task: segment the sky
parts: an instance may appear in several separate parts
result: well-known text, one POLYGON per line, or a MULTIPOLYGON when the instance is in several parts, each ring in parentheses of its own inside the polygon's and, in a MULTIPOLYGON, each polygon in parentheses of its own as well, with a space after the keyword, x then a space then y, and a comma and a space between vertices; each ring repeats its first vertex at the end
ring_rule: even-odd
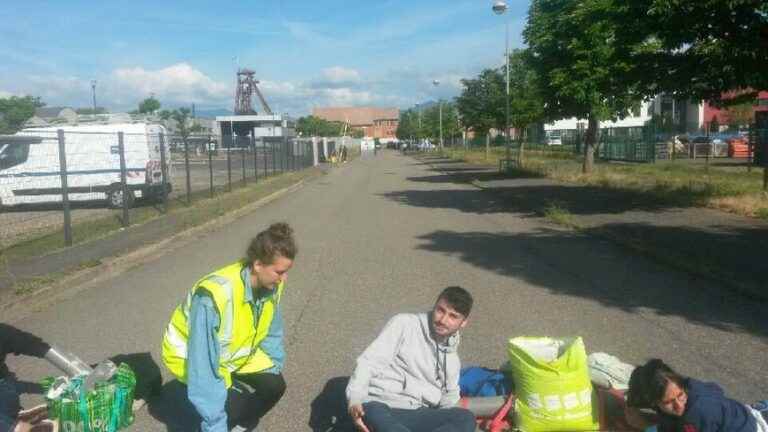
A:
POLYGON ((154 95, 166 109, 194 104, 198 110, 232 109, 234 101, 235 73, 239 66, 254 70, 262 91, 274 112, 303 116, 317 106, 373 106, 407 108, 429 100, 450 99, 461 93, 461 78, 473 78, 484 68, 501 66, 505 47, 505 25, 509 25, 509 49, 521 47, 529 0, 509 0, 508 13, 498 16, 491 11, 493 0, 373 0, 353 2, 349 0, 223 1, 117 1, 97 2, 74 0, 63 1, 5 0, 0 5, 0 97, 29 95, 38 96, 49 106, 91 107, 91 81, 95 79, 97 104, 115 112, 134 110, 142 99, 154 95))

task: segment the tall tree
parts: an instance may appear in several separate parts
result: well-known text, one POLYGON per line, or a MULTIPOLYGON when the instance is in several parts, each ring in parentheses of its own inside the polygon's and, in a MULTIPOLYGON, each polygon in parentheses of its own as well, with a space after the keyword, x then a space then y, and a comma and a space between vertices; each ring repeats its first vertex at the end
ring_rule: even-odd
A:
POLYGON ((401 140, 407 140, 417 138, 419 137, 418 122, 418 113, 415 109, 401 110, 396 133, 397 138, 401 140))
POLYGON ((161 108, 161 103, 153 96, 145 99, 140 102, 138 108, 138 112, 141 114, 149 114, 153 113, 157 111, 161 108))
POLYGON ((342 132, 343 127, 342 123, 329 121, 315 116, 310 115, 298 118, 296 127, 298 132, 303 136, 329 137, 334 136, 339 136, 342 132))
POLYGON ((621 24, 622 31, 616 35, 623 44, 636 46, 630 53, 637 68, 629 78, 638 82, 649 96, 663 92, 667 92, 697 100, 709 100, 718 105, 737 104, 754 99, 756 91, 768 88, 768 16, 768 3, 764 0, 610 0, 612 12, 604 17, 621 24), (733 90, 748 90, 735 98, 726 97, 733 90))
POLYGON ((21 129, 26 121, 33 117, 36 109, 45 106, 39 97, 27 96, 22 97, 14 96, 7 98, 0 98, 0 133, 11 134, 16 132, 21 129))
POLYGON ((181 139, 186 140, 190 133, 190 123, 189 121, 191 112, 189 108, 181 107, 171 112, 171 117, 176 123, 176 127, 178 134, 183 138, 181 139))
POLYGON ((456 106, 464 126, 471 129, 479 135, 485 135, 493 128, 503 131, 506 120, 504 108, 505 93, 505 83, 503 74, 497 69, 485 69, 475 79, 461 79, 463 87, 462 92, 456 99, 456 106))
POLYGON ((510 71, 510 86, 509 111, 512 125, 524 135, 520 137, 518 156, 518 165, 523 166, 524 150, 524 144, 527 138, 525 135, 528 128, 532 123, 541 122, 544 118, 544 102, 540 95, 538 77, 531 65, 530 52, 526 50, 515 50, 510 55, 509 63, 510 71))
POLYGON ((643 95, 635 84, 623 78, 634 68, 627 53, 632 53, 634 46, 623 43, 616 35, 623 31, 622 23, 608 18, 614 13, 613 0, 532 0, 527 25, 524 31, 524 37, 530 49, 530 63, 539 77, 539 89, 546 104, 545 113, 551 119, 575 117, 587 119, 588 123, 584 141, 585 150, 583 166, 583 173, 590 173, 593 168, 599 121, 624 117, 643 95))

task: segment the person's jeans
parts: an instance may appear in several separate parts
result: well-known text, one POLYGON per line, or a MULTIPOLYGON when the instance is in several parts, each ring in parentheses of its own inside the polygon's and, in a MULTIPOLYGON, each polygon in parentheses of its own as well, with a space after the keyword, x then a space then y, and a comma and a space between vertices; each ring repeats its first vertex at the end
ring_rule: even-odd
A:
POLYGON ((233 386, 229 389, 226 405, 226 410, 230 429, 237 425, 249 430, 254 429, 265 414, 273 408, 283 395, 286 389, 286 384, 282 374, 259 373, 255 374, 242 375, 234 374, 233 379, 233 386), (243 390, 242 383, 247 384, 243 390))
POLYGON ((365 413, 363 420, 367 427, 373 432, 474 432, 476 427, 475 416, 469 411, 459 407, 439 409, 432 408, 402 409, 391 408, 382 402, 369 402, 362 405, 365 413))
POLYGON ((0 432, 10 431, 16 421, 16 418, 20 409, 20 401, 16 386, 15 381, 11 376, 6 378, 0 378, 0 432))

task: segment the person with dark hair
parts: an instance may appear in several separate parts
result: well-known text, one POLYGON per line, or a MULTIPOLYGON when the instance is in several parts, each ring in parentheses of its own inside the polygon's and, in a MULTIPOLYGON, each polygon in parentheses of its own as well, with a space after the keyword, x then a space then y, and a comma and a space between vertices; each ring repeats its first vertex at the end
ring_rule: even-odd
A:
POLYGON ((251 241, 244 258, 204 276, 192 288, 182 303, 176 308, 166 329, 162 345, 163 362, 175 377, 187 385, 187 396, 200 418, 200 427, 203 432, 245 431, 254 429, 260 420, 281 398, 286 388, 282 373, 285 355, 283 343, 283 326, 280 303, 288 273, 292 266, 298 250, 291 227, 285 223, 276 223, 260 233, 251 241))
POLYGON ((37 336, 4 323, 0 323, 0 432, 17 432, 37 430, 48 430, 47 426, 32 424, 38 423, 19 418, 21 406, 15 378, 6 366, 5 359, 8 354, 23 355, 40 358, 44 358, 50 349, 50 345, 37 336))
POLYGON ((417 314, 398 314, 391 319, 379 335, 357 359, 357 364, 346 390, 349 414, 358 430, 365 432, 431 432, 474 432, 476 423, 474 416, 470 411, 455 406, 459 400, 459 382, 460 360, 457 353, 460 337, 459 331, 467 325, 473 302, 472 296, 463 287, 451 286, 442 291, 430 312, 417 314))
POLYGON ((714 383, 700 381, 680 375, 660 359, 652 359, 645 364, 635 369, 631 374, 627 396, 627 419, 634 427, 643 428, 650 426, 652 422, 639 421, 638 409, 652 409, 658 416, 658 432, 763 432, 768 430, 768 426, 760 413, 747 405, 726 397, 722 388, 714 383))

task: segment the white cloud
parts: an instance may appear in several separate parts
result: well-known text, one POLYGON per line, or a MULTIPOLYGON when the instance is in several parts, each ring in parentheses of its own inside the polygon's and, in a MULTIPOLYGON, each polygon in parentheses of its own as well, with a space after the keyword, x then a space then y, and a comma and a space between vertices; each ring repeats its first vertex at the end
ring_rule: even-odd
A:
POLYGON ((12 96, 15 94, 1 90, 0 91, 0 98, 8 98, 12 96))
POLYGON ((334 67, 327 68, 322 71, 323 77, 328 81, 332 83, 355 83, 360 81, 360 75, 358 71, 353 69, 349 69, 339 66, 332 66, 334 67))
POLYGON ((180 63, 157 70, 146 70, 140 67, 118 69, 112 72, 110 79, 110 84, 119 95, 138 100, 153 94, 162 102, 174 104, 201 103, 222 102, 233 97, 231 86, 214 80, 200 71, 185 63, 180 63))

